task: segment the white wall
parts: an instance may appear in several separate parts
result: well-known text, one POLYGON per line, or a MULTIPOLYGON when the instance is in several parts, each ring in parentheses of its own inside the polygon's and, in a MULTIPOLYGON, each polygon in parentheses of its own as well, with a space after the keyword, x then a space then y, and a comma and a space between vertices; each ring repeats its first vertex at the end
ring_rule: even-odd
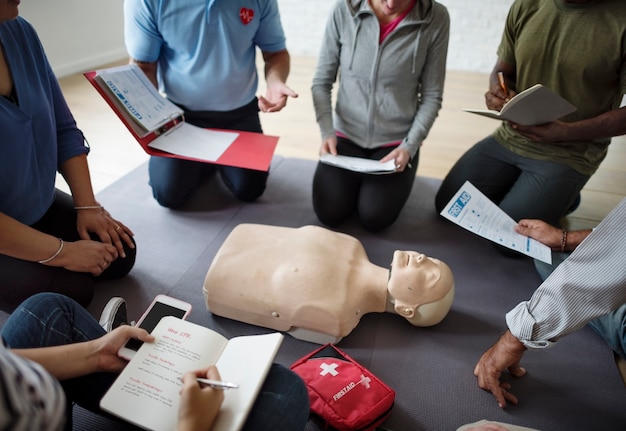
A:
MULTIPOLYGON (((20 13, 34 25, 38 31, 55 72, 60 76, 91 69, 103 64, 125 58, 126 54, 123 42, 123 18, 122 14, 123 0, 109 0, 98 4, 93 0, 23 0, 20 6, 20 13)), ((508 9, 513 0, 484 0, 477 2, 462 0, 438 0, 447 7, 451 18, 451 31, 448 62, 448 68, 454 70, 489 72, 496 60, 496 50, 508 9)), ((278 0, 289 49, 293 55, 315 56, 319 53, 321 38, 329 12, 336 0, 278 0)))
MULTIPOLYGON (((513 0, 484 0, 477 2, 465 0, 437 0, 447 7, 451 21, 451 29, 448 60, 448 68, 454 70, 490 72, 496 60, 496 48, 499 43, 506 15, 513 0)), ((326 20, 336 0, 278 0, 281 12, 282 21, 287 37, 288 49, 295 54, 316 56, 319 51, 326 20)))
POLYGON ((92 0, 22 0, 19 7, 20 15, 33 24, 39 35, 49 60, 55 72, 59 77, 92 69, 98 66, 125 58, 126 52, 123 41, 123 0, 109 0, 98 2, 92 0))

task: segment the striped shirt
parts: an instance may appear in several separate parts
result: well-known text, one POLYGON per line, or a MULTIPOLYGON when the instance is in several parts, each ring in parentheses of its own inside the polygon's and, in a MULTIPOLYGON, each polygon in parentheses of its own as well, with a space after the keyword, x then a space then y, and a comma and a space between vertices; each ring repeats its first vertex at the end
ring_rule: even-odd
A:
POLYGON ((509 331, 527 347, 533 349, 548 347, 562 337, 582 327, 595 318, 609 313, 626 303, 626 197, 613 210, 576 249, 539 287, 528 301, 520 303, 505 316, 509 331))
POLYGON ((0 430, 22 431, 41 430, 62 430, 66 417, 64 392, 57 380, 38 364, 27 360, 9 351, 0 338, 0 430))

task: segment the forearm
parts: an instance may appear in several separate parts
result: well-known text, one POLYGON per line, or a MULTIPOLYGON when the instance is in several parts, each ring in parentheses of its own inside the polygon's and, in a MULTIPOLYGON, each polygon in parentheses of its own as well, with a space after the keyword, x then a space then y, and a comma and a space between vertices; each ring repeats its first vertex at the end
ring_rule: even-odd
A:
POLYGON ((320 131, 322 139, 325 139, 335 135, 335 130, 333 122, 332 94, 332 90, 337 78, 337 73, 339 68, 338 59, 336 52, 337 47, 333 44, 327 43, 322 50, 312 82, 311 91, 316 118, 320 131))
POLYGON ((572 251, 576 249, 589 235, 592 231, 592 229, 583 229, 585 230, 568 231, 564 231, 562 235, 560 247, 559 251, 572 251))
POLYGON ((562 140, 565 141, 590 141, 596 139, 609 138, 626 134, 626 107, 622 107, 617 109, 609 111, 595 117, 584 120, 569 123, 565 123, 565 135, 562 140))
POLYGON ((626 198, 620 203, 581 245, 546 279, 529 300, 520 304, 506 316, 509 330, 528 347, 544 347, 557 340, 561 337, 578 329, 593 319, 610 312, 626 302, 626 269, 623 263, 623 257, 626 253, 626 231, 622 228, 626 221, 626 198))
POLYGON ((314 109, 317 121, 322 139, 325 139, 329 137, 334 136, 336 132, 334 128, 332 112, 332 106, 331 93, 332 85, 318 84, 314 83, 312 87, 312 94, 314 109))
POLYGON ((52 375, 59 380, 64 380, 89 374, 98 371, 98 360, 96 349, 92 346, 92 342, 83 342, 58 346, 27 349, 13 349, 12 351, 17 354, 40 364, 52 375))
POLYGON ((290 57, 287 49, 272 53, 263 52, 263 56, 265 63, 265 79, 268 86, 270 86, 275 83, 285 83, 288 77, 290 70, 290 57))
POLYGON ((443 94, 443 82, 439 85, 435 85, 429 90, 423 91, 422 99, 408 133, 406 138, 402 144, 402 148, 406 149, 410 153, 411 157, 414 157, 423 141, 426 139, 437 117, 441 107, 443 94))
POLYGON ((51 235, 46 234, 30 227, 0 212, 0 253, 9 256, 19 259, 36 262, 46 259, 52 256, 59 250, 60 244, 59 239, 51 235))
POLYGON ((135 59, 131 59, 131 63, 135 63, 144 73, 153 84, 154 86, 158 88, 157 73, 158 66, 157 62, 148 62, 140 61, 135 59))
POLYGON ((86 155, 81 155, 69 159, 60 166, 60 171, 70 188, 74 203, 76 207, 91 206, 98 205, 93 190, 86 155))

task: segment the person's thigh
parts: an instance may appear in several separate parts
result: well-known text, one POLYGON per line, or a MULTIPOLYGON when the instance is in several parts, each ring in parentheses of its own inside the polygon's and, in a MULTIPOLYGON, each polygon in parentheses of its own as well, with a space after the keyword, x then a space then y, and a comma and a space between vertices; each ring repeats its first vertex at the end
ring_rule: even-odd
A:
MULTIPOLYGON (((220 166, 219 171, 223 181, 230 191, 240 200, 244 202, 252 202, 257 199, 264 193, 269 175, 269 172, 228 166, 220 166)), ((235 114, 228 121, 224 120, 221 127, 228 129, 258 133, 262 133, 262 128, 257 110, 246 109, 239 115, 235 114)))
POLYGON ((52 204, 43 217, 31 226, 35 229, 63 239, 66 241, 75 241, 80 239, 77 229, 77 210, 75 210, 72 196, 62 191, 57 189, 55 194, 55 198, 52 204))
POLYGON ((361 182, 361 177, 359 174, 337 167, 318 162, 313 178, 312 197, 313 207, 317 217, 324 225, 335 227, 340 224, 353 214, 357 206, 358 194, 361 182))
MULTIPOLYGON (((336 227, 353 214, 357 208, 360 188, 365 175, 319 162, 314 173, 312 193, 314 210, 319 220, 327 226, 336 227)), ((355 157, 367 157, 367 152, 363 149, 343 138, 337 138, 337 152, 341 155, 355 157)))
POLYGON ((9 317, 2 329, 2 335, 4 339, 11 348, 33 348, 54 346, 86 341, 98 338, 106 333, 97 321, 85 308, 69 297, 59 294, 46 292, 34 295, 22 302, 9 317))
POLYGON ((520 175, 520 169, 516 166, 513 153, 506 149, 492 137, 487 137, 470 148, 454 165, 444 179, 435 197, 435 205, 437 212, 441 212, 448 203, 466 181, 470 182, 492 201, 497 203, 501 201, 520 175))
POLYGON ((202 183, 211 172, 215 170, 215 166, 211 164, 186 160, 163 157, 151 156, 149 162, 149 179, 152 189, 154 197, 160 205, 170 208, 177 208, 184 204, 192 194, 202 183))
POLYGON ((552 260, 551 264, 541 261, 537 259, 534 260, 535 268, 540 277, 541 277, 542 281, 546 280, 549 276, 556 268, 559 265, 567 259, 572 252, 552 252, 551 254, 552 260))
MULTIPOLYGON (((42 293, 25 300, 11 315, 2 329, 2 336, 7 344, 12 348, 36 348, 62 345, 93 340, 105 335, 105 331, 94 317, 83 307, 71 299, 62 295, 51 293, 42 293)), ((118 420, 101 411, 99 407, 100 400, 116 378, 117 374, 101 372, 65 380, 61 382, 68 400, 75 402, 85 408, 113 419, 118 420)), ((68 420, 71 421, 71 408, 68 412, 68 420)))
MULTIPOLYGON (((419 159, 419 153, 411 160, 411 167, 406 169, 402 172, 398 172, 386 175, 369 175, 364 177, 360 190, 358 201, 358 212, 360 220, 367 229, 371 231, 379 231, 391 225, 398 217, 409 197, 414 183, 419 159)), ((378 159, 383 158, 376 156, 373 158, 378 159)))
POLYGON ((539 219, 558 227, 560 220, 567 212, 588 180, 588 176, 579 173, 573 169, 563 164, 520 157, 518 159, 518 166, 522 172, 508 192, 499 203, 501 209, 516 221, 523 219, 539 219))
POLYGON ((590 321, 588 325, 605 340, 612 350, 618 354, 621 358, 626 359, 626 303, 613 312, 590 321))
POLYGON ((0 308, 8 312, 12 312, 16 306, 28 298, 38 293, 45 292, 53 292, 62 294, 70 297, 78 302, 83 306, 87 306, 93 298, 95 285, 94 281, 90 274, 73 272, 60 267, 45 266, 38 263, 14 258, 4 255, 0 255, 0 308))
POLYGON ((244 431, 285 431, 304 430, 310 414, 309 399, 305 384, 299 376, 289 369, 278 364, 273 364, 271 368, 243 428, 244 431))

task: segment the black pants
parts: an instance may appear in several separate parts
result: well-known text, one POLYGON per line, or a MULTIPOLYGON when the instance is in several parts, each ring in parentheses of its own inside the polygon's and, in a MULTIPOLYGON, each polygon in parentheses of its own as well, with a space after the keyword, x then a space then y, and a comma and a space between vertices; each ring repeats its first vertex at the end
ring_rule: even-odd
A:
MULTIPOLYGON (((355 213, 365 228, 371 231, 379 231, 390 225, 397 219, 411 192, 414 183, 419 157, 419 151, 410 162, 411 166, 402 172, 380 175, 363 174, 321 163, 318 163, 313 180, 313 206, 318 219, 324 224, 331 227, 336 227, 355 213)), ((392 151, 393 147, 385 147, 374 149, 365 149, 344 138, 337 137, 337 154, 379 160, 392 151)))
MULTIPOLYGON (((72 298, 85 307, 91 302, 94 292, 95 281, 91 274, 70 271, 63 268, 43 265, 38 263, 19 259, 0 254, 0 309, 10 312, 25 299, 39 292, 55 292, 63 294, 72 298)), ((65 241, 71 242, 80 239, 76 228, 77 216, 72 197, 61 191, 57 190, 55 201, 43 217, 31 227, 40 231, 61 238, 65 241)), ((116 278, 126 275, 134 265, 136 254, 136 249, 131 249, 124 243, 126 258, 117 258, 97 279, 109 279, 116 278)), ((98 240, 95 236, 91 239, 98 240)))

